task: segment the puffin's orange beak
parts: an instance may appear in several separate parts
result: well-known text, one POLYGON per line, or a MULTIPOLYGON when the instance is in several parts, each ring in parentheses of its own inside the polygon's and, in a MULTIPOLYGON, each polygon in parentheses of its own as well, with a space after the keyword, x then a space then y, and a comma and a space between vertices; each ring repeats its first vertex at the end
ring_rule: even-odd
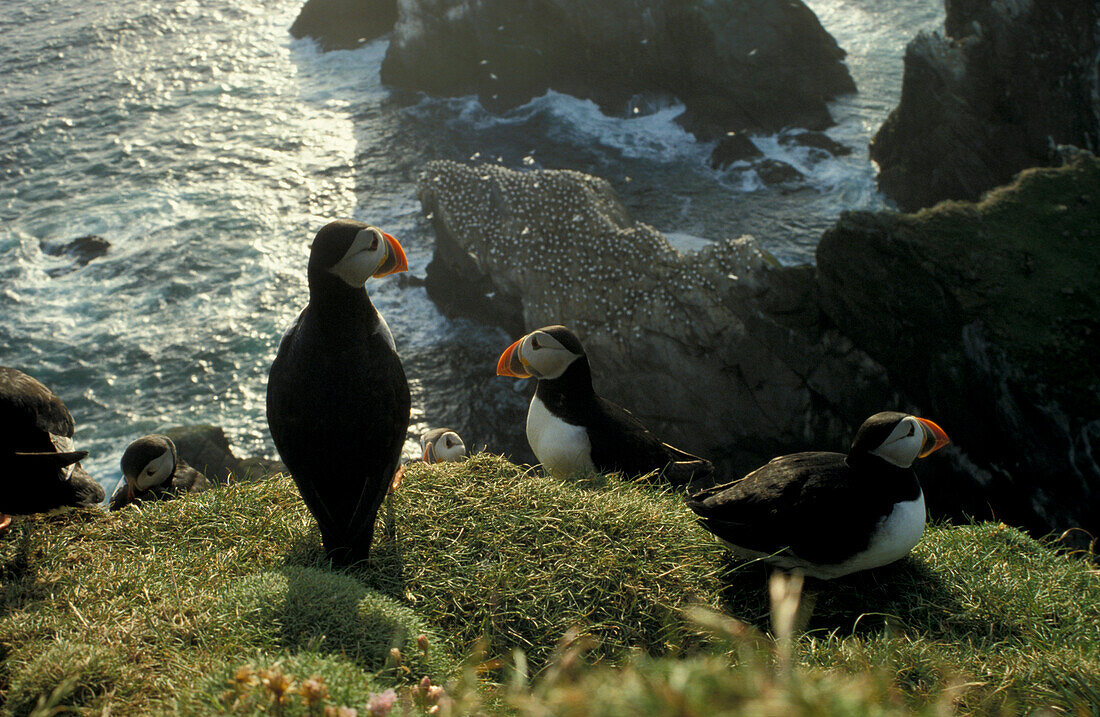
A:
POLYGON ((402 247, 395 237, 382 231, 381 233, 389 248, 386 258, 379 267, 371 276, 375 278, 382 277, 391 274, 407 271, 408 268, 406 255, 402 247))
POLYGON ((424 449, 422 456, 422 461, 429 464, 433 463, 433 446, 432 442, 427 442, 424 449))
POLYGON ((948 444, 950 440, 945 431, 936 424, 930 420, 919 417, 915 419, 925 428, 925 438, 922 450, 918 457, 923 458, 938 450, 948 444))
POLYGON ((508 347, 503 353, 498 361, 496 372, 498 376, 510 376, 518 378, 529 378, 531 375, 525 368, 520 360, 519 347, 523 340, 523 337, 508 347))

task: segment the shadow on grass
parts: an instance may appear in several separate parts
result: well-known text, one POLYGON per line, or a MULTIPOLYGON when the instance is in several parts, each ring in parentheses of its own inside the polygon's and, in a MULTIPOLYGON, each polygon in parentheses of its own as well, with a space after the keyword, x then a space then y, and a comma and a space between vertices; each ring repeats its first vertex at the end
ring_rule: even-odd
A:
MULTIPOLYGON (((966 617, 967 610, 957 601, 939 576, 918 560, 909 556, 892 564, 831 580, 807 578, 803 590, 803 610, 810 612, 805 628, 807 632, 844 637, 852 635, 868 636, 884 633, 902 633, 928 635, 934 638, 956 639, 961 632, 1007 637, 1017 632, 1014 627, 1002 621, 991 621, 988 615, 972 619, 966 617)), ((771 569, 762 562, 741 562, 727 555, 722 595, 727 611, 732 615, 762 630, 770 628, 768 581, 771 569)))
POLYGON ((13 527, 11 532, 0 542, 0 599, 0 618, 12 612, 21 609, 30 603, 46 599, 49 594, 49 589, 39 577, 40 568, 32 558, 34 551, 32 526, 24 521, 13 527))
POLYGON ((323 547, 319 529, 315 526, 306 534, 298 538, 286 547, 284 564, 288 567, 300 567, 332 571, 358 579, 366 586, 394 599, 403 600, 405 595, 404 561, 399 528, 395 536, 380 523, 371 550, 369 559, 364 563, 342 569, 334 568, 323 547))

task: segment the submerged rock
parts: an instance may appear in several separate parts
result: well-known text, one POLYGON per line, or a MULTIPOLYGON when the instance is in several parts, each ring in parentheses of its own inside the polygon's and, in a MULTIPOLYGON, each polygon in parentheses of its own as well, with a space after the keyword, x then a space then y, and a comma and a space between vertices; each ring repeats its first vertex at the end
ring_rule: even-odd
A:
POLYGON ((353 49, 393 30, 397 15, 397 0, 308 0, 289 30, 294 38, 311 37, 325 50, 353 49))
POLYGON ((1075 0, 1050 0, 1046 2, 994 2, 990 0, 948 0, 946 23, 947 37, 922 32, 907 46, 901 100, 871 143, 871 157, 880 165, 879 188, 908 212, 947 199, 977 200, 984 191, 1006 183, 1023 168, 1053 164, 1051 144, 1072 144, 1096 151, 1100 144, 1100 3, 1075 0))
POLYGON ((977 204, 949 202, 916 214, 848 213, 824 235, 816 252, 823 306, 845 334, 887 368, 894 384, 947 430, 955 445, 959 471, 925 485, 932 513, 998 519, 1024 527, 1037 536, 1078 526, 1100 536, 1100 160, 1082 153, 1065 168, 1025 170, 1011 186, 996 189, 977 204))
POLYGON ((394 35, 382 67, 382 81, 397 87, 440 95, 478 94, 485 105, 499 110, 519 105, 549 89, 592 100, 610 114, 624 114, 632 97, 651 94, 676 96, 687 107, 681 122, 700 138, 713 139, 734 128, 774 132, 789 125, 818 129, 833 125, 825 103, 836 95, 856 91, 843 60, 845 54, 802 0, 763 3, 750 0, 721 0, 705 3, 686 3, 673 0, 642 0, 630 3, 594 2, 587 0, 478 0, 401 0, 394 35))
POLYGON ((593 368, 596 392, 625 406, 667 441, 717 462, 725 470, 746 470, 779 453, 811 447, 845 450, 852 431, 868 414, 899 403, 882 368, 829 325, 818 308, 813 267, 782 267, 750 237, 722 240, 689 255, 678 252, 653 228, 632 220, 606 181, 573 171, 516 172, 498 166, 432 162, 420 179, 419 196, 437 231, 437 249, 428 278, 429 295, 450 297, 449 311, 470 314, 504 327, 512 337, 541 326, 562 322, 582 339, 593 368))
POLYGON ((96 235, 85 235, 67 242, 41 241, 40 246, 43 252, 52 256, 64 256, 71 257, 74 261, 73 265, 62 267, 55 267, 47 271, 48 275, 54 278, 67 274, 106 254, 110 246, 108 240, 96 235))

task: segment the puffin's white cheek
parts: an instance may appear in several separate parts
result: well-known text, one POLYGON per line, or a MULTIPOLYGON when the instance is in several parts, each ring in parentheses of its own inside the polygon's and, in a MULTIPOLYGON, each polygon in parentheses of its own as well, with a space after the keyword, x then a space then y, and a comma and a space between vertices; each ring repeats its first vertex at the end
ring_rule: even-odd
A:
POLYGON ((377 265, 377 256, 367 252, 358 252, 344 258, 329 270, 330 272, 341 278, 345 283, 355 288, 362 287, 373 272, 377 265))

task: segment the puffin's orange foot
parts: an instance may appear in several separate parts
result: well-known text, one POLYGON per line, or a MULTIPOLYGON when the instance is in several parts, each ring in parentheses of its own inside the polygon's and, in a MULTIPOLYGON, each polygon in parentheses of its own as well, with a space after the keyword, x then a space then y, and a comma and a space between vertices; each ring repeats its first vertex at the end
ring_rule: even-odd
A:
POLYGON ((402 465, 396 472, 391 482, 390 489, 391 493, 397 491, 402 483, 405 471, 405 467, 402 465))
POLYGON ((3 535, 7 533, 11 525, 12 519, 10 515, 0 513, 0 535, 3 535))

